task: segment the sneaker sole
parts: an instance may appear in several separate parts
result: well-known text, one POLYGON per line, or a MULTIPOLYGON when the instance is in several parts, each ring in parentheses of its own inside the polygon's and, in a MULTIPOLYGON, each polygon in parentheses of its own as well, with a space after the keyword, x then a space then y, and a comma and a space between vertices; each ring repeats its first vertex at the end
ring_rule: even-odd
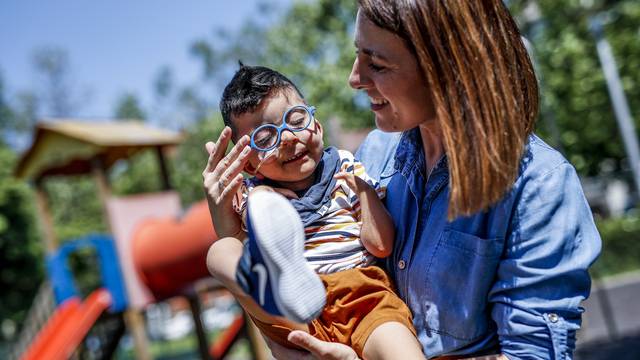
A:
POLYGON ((297 212, 286 198, 276 193, 261 191, 252 194, 248 206, 248 213, 257 240, 257 244, 267 267, 275 301, 279 309, 285 317, 300 323, 308 323, 319 316, 326 302, 326 290, 318 275, 308 266, 304 254, 304 244, 305 240, 304 229, 297 212))

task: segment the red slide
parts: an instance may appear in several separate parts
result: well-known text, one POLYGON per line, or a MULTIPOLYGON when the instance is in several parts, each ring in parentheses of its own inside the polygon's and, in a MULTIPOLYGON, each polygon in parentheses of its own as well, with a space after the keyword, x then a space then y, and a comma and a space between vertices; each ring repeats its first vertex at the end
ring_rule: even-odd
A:
POLYGON ((82 304, 78 298, 71 298, 62 303, 47 322, 23 355, 20 360, 51 359, 69 359, 72 354, 102 313, 112 304, 112 297, 106 289, 101 288, 91 293, 82 304))

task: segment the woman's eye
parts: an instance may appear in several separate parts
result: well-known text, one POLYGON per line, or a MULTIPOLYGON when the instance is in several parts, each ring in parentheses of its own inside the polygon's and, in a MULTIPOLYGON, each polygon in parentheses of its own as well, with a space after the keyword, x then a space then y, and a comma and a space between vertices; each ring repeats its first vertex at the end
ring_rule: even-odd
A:
POLYGON ((385 70, 386 68, 384 66, 380 66, 375 64, 371 62, 368 65, 369 68, 375 72, 380 72, 385 70))

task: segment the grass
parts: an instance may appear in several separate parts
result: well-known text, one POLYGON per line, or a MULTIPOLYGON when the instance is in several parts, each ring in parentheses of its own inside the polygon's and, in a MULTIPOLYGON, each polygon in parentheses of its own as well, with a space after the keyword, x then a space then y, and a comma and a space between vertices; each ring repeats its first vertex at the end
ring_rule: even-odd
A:
POLYGON ((640 213, 633 212, 622 217, 599 220, 597 222, 597 226, 601 236, 603 245, 601 254, 599 258, 593 266, 591 272, 594 278, 600 278, 616 274, 630 271, 640 269, 640 213))
MULTIPOLYGON (((165 341, 152 341, 150 345, 150 352, 153 359, 160 360, 176 360, 199 359, 197 339, 194 333, 182 338, 165 341)), ((233 347, 227 358, 234 359, 252 359, 248 342, 244 339, 240 339, 233 347)), ((132 360, 136 359, 134 351, 131 346, 121 346, 114 357, 118 360, 132 360)), ((210 345, 221 331, 218 330, 209 332, 208 336, 210 345)))

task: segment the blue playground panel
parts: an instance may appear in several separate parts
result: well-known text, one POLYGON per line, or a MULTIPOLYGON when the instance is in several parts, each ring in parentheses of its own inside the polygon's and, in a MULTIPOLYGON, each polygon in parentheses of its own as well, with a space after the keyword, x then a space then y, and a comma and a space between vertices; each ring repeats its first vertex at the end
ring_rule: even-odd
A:
POLYGON ((79 249, 88 247, 95 249, 98 257, 99 267, 103 287, 109 291, 112 297, 113 302, 110 308, 111 312, 120 312, 125 310, 128 305, 124 284, 113 239, 111 236, 102 234, 92 234, 85 237, 67 242, 58 248, 56 252, 47 256, 46 263, 47 270, 54 292, 57 303, 59 304, 72 297, 78 296, 78 292, 72 274, 68 265, 68 256, 79 249))

